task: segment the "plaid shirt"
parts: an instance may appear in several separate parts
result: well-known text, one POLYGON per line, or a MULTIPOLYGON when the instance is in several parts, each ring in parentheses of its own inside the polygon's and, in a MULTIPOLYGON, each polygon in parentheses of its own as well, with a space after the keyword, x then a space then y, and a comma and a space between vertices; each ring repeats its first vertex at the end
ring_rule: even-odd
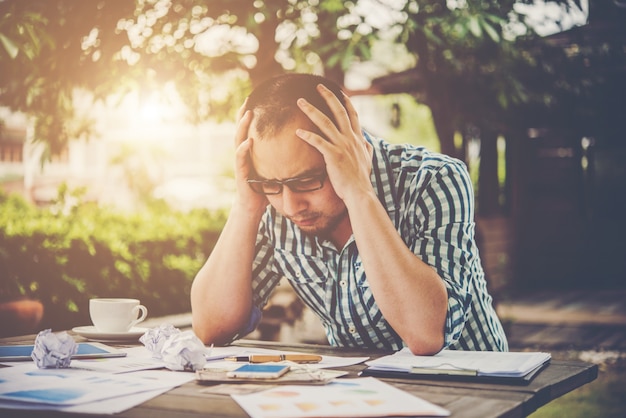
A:
MULTIPOLYGON (((409 249, 426 263, 433 267, 444 281, 448 291, 448 307, 445 328, 445 346, 452 349, 504 351, 508 348, 504 331, 492 305, 492 298, 488 293, 479 255, 474 239, 474 197, 468 173, 463 163, 446 156, 408 145, 392 145, 364 134, 374 147, 373 165, 371 180, 379 199, 409 249)), ((253 288, 255 308, 247 332, 252 330, 260 318, 260 310, 282 277, 286 277, 298 295, 320 317, 330 344, 336 346, 359 347, 399 350, 406 345, 384 318, 371 291, 356 243, 352 236, 343 249, 337 249, 331 242, 302 234, 297 226, 269 206, 259 228, 256 245, 256 258, 253 264, 253 288)))

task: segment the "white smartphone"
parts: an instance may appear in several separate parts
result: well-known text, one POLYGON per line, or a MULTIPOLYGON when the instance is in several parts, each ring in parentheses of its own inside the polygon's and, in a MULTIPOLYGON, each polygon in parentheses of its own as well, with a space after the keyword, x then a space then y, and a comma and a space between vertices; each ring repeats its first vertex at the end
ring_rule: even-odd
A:
POLYGON ((290 368, 290 365, 276 364, 246 364, 234 370, 227 372, 227 377, 232 378, 270 379, 278 378, 288 372, 290 368))

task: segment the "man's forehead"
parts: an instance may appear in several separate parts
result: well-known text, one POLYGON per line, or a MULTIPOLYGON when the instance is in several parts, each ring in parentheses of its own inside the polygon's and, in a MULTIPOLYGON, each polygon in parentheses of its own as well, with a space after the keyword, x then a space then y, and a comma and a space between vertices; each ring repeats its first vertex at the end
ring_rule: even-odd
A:
POLYGON ((284 140, 280 139, 265 141, 255 142, 251 151, 252 163, 255 171, 258 176, 267 179, 284 179, 296 177, 309 174, 315 174, 324 170, 325 164, 323 158, 319 152, 306 143, 287 145, 284 140))
POLYGON ((251 152, 252 164, 257 175, 262 178, 269 179, 283 179, 296 177, 317 171, 323 170, 325 166, 323 156, 313 147, 295 135, 295 130, 302 125, 291 121, 287 126, 270 137, 260 138, 254 137, 251 152))

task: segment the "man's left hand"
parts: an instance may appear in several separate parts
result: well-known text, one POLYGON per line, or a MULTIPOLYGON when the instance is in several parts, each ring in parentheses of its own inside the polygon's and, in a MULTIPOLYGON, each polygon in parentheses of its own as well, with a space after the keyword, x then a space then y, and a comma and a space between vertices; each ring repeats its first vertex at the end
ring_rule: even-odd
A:
POLYGON ((337 125, 321 111, 302 98, 298 100, 298 106, 319 129, 325 137, 313 132, 301 129, 296 130, 296 135, 319 151, 324 157, 329 178, 337 195, 346 202, 362 193, 368 193, 372 191, 370 176, 372 165, 372 145, 363 137, 357 113, 348 97, 344 95, 346 104, 345 108, 335 94, 324 86, 320 84, 317 89, 329 106, 335 117, 337 125))

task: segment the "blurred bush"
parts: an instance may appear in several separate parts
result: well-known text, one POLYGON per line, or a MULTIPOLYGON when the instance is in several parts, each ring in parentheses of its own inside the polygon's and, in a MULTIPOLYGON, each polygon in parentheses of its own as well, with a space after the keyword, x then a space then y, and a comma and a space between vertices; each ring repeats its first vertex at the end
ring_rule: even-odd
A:
POLYGON ((8 195, 0 193, 0 301, 23 298, 39 300, 44 304, 44 316, 40 329, 50 328, 60 330, 91 323, 88 311, 88 300, 93 297, 136 297, 149 309, 149 316, 156 316, 181 313, 190 311, 189 295, 191 282, 212 249, 227 217, 223 212, 200 209, 182 213, 173 210, 163 203, 155 202, 139 213, 122 213, 78 200, 70 205, 62 197, 52 208, 36 208, 17 195, 8 195))

